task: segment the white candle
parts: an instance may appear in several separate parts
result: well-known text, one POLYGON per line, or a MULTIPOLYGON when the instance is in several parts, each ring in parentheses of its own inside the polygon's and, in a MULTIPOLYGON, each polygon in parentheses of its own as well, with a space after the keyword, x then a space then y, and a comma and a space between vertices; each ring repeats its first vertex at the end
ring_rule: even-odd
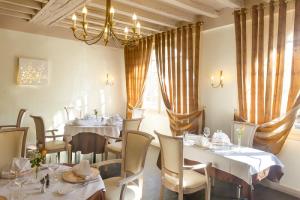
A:
POLYGON ((128 28, 126 26, 124 30, 125 36, 126 41, 127 40, 128 32, 128 28))
POLYGON ((115 11, 113 7, 111 7, 110 10, 111 20, 113 18, 115 11))
POLYGON ((137 22, 137 34, 140 35, 140 29, 141 27, 140 22, 137 22))
POLYGON ((73 14, 72 16, 73 26, 74 30, 76 27, 76 22, 77 18, 76 14, 73 14))
POLYGON ((133 22, 134 26, 135 28, 136 26, 137 17, 135 13, 134 13, 132 17, 133 22))

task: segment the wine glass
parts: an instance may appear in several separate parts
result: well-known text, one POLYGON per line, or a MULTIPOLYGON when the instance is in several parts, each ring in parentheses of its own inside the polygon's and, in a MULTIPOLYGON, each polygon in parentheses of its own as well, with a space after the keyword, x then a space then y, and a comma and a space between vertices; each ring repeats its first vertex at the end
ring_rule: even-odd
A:
POLYGON ((210 135, 210 129, 207 127, 205 127, 203 131, 203 134, 207 139, 210 135))

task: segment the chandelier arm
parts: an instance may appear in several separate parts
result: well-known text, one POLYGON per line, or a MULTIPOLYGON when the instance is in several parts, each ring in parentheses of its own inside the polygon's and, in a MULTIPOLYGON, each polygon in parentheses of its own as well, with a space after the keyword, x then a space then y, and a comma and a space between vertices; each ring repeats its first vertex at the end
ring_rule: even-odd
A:
POLYGON ((98 38, 93 38, 97 40, 94 40, 94 41, 90 40, 89 41, 85 41, 86 44, 88 45, 92 45, 98 42, 101 40, 104 32, 104 31, 101 32, 101 35, 98 38), (92 41, 92 42, 91 41, 92 41))
MULTIPOLYGON (((78 33, 79 31, 75 31, 72 29, 73 30, 73 34, 75 38, 81 41, 92 41, 99 38, 101 39, 103 35, 103 32, 105 31, 102 31, 97 35, 89 39, 85 39, 81 37, 80 38, 77 34, 76 36, 76 32, 78 33)), ((90 36, 88 35, 87 35, 88 37, 90 36)))

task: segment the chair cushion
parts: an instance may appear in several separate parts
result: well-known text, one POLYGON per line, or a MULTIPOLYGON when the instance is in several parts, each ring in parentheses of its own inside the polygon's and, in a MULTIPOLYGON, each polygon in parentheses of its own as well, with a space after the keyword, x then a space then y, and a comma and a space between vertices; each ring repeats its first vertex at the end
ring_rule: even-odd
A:
MULTIPOLYGON (((119 181, 123 178, 121 177, 111 177, 113 178, 104 179, 105 188, 106 190, 105 195, 105 199, 108 200, 118 200, 120 197, 121 189, 122 187, 117 185, 118 181, 119 181)), ((127 185, 126 192, 124 198, 126 200, 137 200, 139 195, 139 190, 137 185, 133 183, 131 183, 127 185)))
MULTIPOLYGON (((183 188, 186 189, 191 189, 195 188, 200 187, 206 184, 206 177, 203 175, 195 171, 191 170, 183 170, 183 188)), ((179 184, 179 179, 175 177, 173 177, 169 175, 165 174, 165 181, 166 181, 175 186, 178 186, 179 184)))
POLYGON ((54 140, 52 141, 46 142, 45 145, 46 149, 49 150, 64 149, 65 147, 65 142, 60 140, 54 140))
POLYGON ((121 153, 122 151, 122 141, 118 141, 120 142, 115 142, 107 145, 108 152, 109 151, 117 152, 121 153))

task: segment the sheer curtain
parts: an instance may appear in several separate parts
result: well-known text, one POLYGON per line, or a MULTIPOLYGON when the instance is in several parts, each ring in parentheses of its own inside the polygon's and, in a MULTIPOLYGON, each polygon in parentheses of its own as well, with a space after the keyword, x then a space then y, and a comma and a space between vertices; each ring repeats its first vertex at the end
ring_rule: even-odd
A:
POLYGON ((246 9, 238 10, 234 12, 236 40, 237 85, 238 85, 239 118, 260 125, 255 136, 254 143, 258 146, 278 154, 280 151, 295 120, 297 111, 299 107, 300 71, 300 49, 299 51, 300 44, 299 40, 300 34, 300 0, 292 1, 290 6, 295 6, 295 12, 291 11, 288 12, 286 1, 280 0, 275 4, 273 0, 268 4, 255 5, 249 10, 250 20, 246 21, 246 9), (250 52, 246 51, 251 48, 250 52))

